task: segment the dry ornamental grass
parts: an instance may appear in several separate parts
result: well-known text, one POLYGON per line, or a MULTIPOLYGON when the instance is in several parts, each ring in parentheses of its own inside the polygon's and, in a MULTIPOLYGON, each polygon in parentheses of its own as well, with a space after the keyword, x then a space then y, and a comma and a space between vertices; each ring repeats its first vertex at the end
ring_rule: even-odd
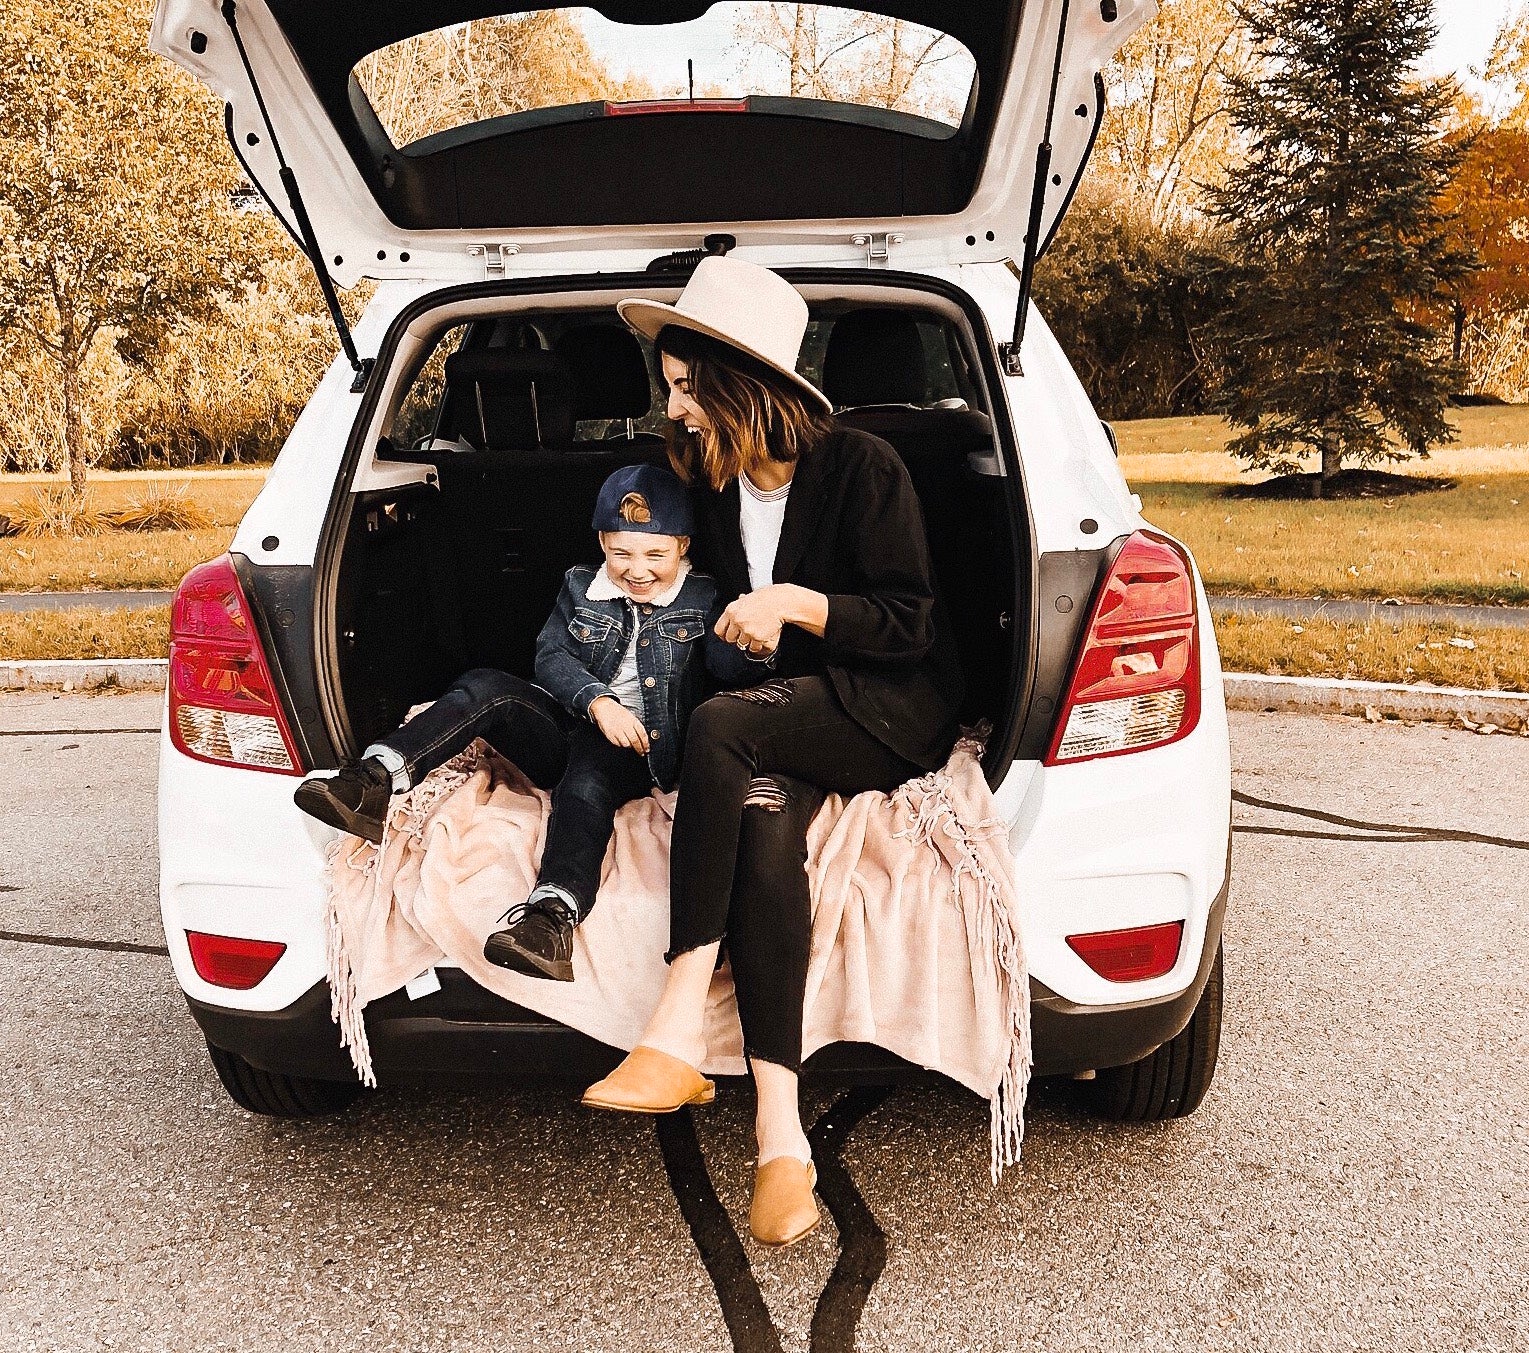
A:
POLYGON ((1425 683, 1492 690, 1529 691, 1529 629, 1313 620, 1296 623, 1280 617, 1229 614, 1216 617, 1215 628, 1224 670, 1276 675, 1330 677, 1410 684, 1425 683))
POLYGON ((0 612, 0 660, 49 660, 103 658, 165 658, 169 647, 169 607, 134 609, 113 609, 79 608, 60 611, 0 612))
MULTIPOLYGON (((54 535, 0 538, 0 591, 172 588, 191 567, 226 550, 237 524, 265 481, 263 472, 100 475, 93 480, 87 494, 99 518, 114 524, 125 519, 138 525, 136 530, 107 529, 93 536, 54 535)), ((34 481, 0 477, 0 513, 14 518, 38 489, 34 481)))

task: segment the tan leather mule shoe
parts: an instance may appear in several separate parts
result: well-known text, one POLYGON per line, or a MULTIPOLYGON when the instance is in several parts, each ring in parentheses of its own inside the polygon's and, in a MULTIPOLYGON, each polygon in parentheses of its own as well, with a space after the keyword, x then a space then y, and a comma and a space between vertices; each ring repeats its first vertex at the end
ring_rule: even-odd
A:
POLYGON ((715 1097, 715 1085, 686 1062, 656 1049, 639 1045, 604 1079, 589 1087, 580 1101, 587 1107, 648 1114, 670 1113, 685 1105, 710 1103, 715 1097))
POLYGON ((755 1240, 772 1247, 792 1245, 809 1234, 819 1225, 820 1215, 813 1193, 816 1181, 816 1166, 793 1157, 776 1157, 758 1167, 750 1213, 750 1231, 755 1240))

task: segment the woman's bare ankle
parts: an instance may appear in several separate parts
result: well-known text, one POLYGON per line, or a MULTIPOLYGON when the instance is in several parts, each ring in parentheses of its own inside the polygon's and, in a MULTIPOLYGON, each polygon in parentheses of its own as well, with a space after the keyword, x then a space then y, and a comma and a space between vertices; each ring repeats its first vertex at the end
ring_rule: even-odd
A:
POLYGON ((641 1036, 640 1044, 663 1052, 697 1068, 704 1062, 707 1054, 707 1046, 704 1036, 669 1030, 648 1030, 641 1036))
POLYGON ((810 1162, 812 1155, 810 1143, 800 1123, 792 1125, 770 1125, 756 1123, 756 1136, 758 1148, 757 1162, 763 1164, 778 1157, 789 1157, 810 1162))

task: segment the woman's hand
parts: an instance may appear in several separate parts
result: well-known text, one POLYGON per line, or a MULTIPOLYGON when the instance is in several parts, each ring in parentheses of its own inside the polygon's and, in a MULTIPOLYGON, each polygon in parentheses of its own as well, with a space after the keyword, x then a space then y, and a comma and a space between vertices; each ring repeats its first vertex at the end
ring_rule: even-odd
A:
POLYGON ((648 734, 642 722, 615 697, 602 695, 590 703, 588 712, 591 719, 605 738, 614 745, 646 755, 650 746, 648 734))
POLYGON ((823 594, 792 584, 772 584, 739 597, 727 606, 718 620, 715 631, 720 638, 757 657, 771 654, 778 648, 784 624, 794 624, 821 636, 827 613, 827 598, 823 594))

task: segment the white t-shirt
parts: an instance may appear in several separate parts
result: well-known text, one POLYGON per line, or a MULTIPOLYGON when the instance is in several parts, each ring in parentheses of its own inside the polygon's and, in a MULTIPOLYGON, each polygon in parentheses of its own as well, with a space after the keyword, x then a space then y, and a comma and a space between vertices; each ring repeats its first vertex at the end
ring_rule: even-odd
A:
POLYGON ((745 473, 739 476, 740 490, 740 533, 747 561, 751 589, 758 589, 772 584, 774 564, 782 528, 791 481, 777 489, 768 491, 757 488, 745 473))

